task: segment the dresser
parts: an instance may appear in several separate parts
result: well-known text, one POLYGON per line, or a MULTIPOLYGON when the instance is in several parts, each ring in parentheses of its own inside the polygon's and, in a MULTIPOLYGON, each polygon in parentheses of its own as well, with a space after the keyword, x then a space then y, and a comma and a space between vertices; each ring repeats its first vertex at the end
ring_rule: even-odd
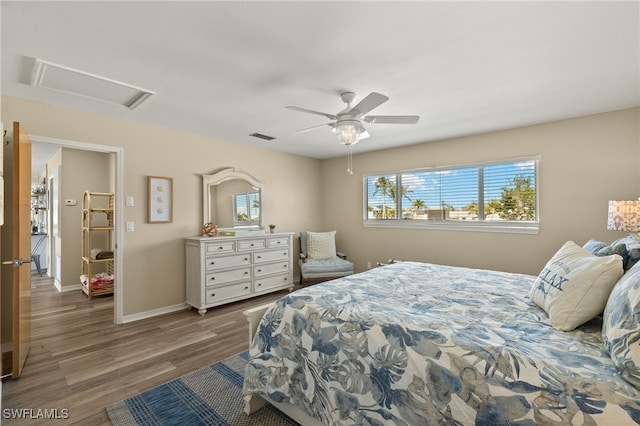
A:
POLYGON ((208 308, 284 289, 293 290, 293 232, 289 233, 261 234, 250 234, 245 236, 193 237, 185 239, 186 267, 186 304, 197 309, 199 314, 204 315, 208 308))

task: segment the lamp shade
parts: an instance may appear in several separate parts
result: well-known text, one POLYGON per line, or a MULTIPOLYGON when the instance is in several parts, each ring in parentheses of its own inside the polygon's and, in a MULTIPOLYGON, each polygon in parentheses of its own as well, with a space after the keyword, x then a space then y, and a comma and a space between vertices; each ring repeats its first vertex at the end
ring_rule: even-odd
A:
POLYGON ((640 201, 609 201, 607 228, 609 230, 616 230, 632 232, 640 231, 640 201))
POLYGON ((342 120, 333 127, 333 131, 338 138, 341 144, 348 146, 353 145, 359 141, 361 135, 365 130, 361 123, 356 120, 342 120))

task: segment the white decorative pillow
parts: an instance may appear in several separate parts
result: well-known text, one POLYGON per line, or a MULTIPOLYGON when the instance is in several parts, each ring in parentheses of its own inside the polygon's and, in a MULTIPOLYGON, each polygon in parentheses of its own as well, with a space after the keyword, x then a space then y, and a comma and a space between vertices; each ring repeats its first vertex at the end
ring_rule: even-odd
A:
POLYGON ((569 331, 588 321, 603 312, 611 291, 623 273, 622 258, 618 255, 598 257, 588 252, 573 242, 566 242, 546 265, 535 281, 530 292, 530 300, 548 313, 552 327, 562 331, 569 331))
POLYGON ((336 231, 332 231, 319 233, 307 231, 307 256, 312 259, 331 259, 336 257, 336 252, 335 237, 336 231))

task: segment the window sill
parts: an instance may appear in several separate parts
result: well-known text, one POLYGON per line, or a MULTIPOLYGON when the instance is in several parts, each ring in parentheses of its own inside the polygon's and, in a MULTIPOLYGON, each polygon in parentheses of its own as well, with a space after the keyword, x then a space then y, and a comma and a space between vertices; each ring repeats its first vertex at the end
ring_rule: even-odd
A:
POLYGON ((509 233, 520 234, 539 234, 539 222, 492 222, 462 221, 427 221, 399 220, 363 220, 363 227, 378 228, 424 229, 429 230, 458 231, 487 232, 509 233))

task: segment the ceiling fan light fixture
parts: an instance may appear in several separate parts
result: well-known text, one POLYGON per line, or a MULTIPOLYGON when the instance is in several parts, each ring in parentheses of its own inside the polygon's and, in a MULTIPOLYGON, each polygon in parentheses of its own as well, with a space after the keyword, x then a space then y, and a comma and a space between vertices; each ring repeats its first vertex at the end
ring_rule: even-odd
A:
POLYGON ((365 132, 364 128, 360 122, 356 120, 345 120, 347 121, 340 122, 335 125, 332 130, 337 137, 340 143, 347 146, 353 145, 359 141, 361 134, 365 132))

